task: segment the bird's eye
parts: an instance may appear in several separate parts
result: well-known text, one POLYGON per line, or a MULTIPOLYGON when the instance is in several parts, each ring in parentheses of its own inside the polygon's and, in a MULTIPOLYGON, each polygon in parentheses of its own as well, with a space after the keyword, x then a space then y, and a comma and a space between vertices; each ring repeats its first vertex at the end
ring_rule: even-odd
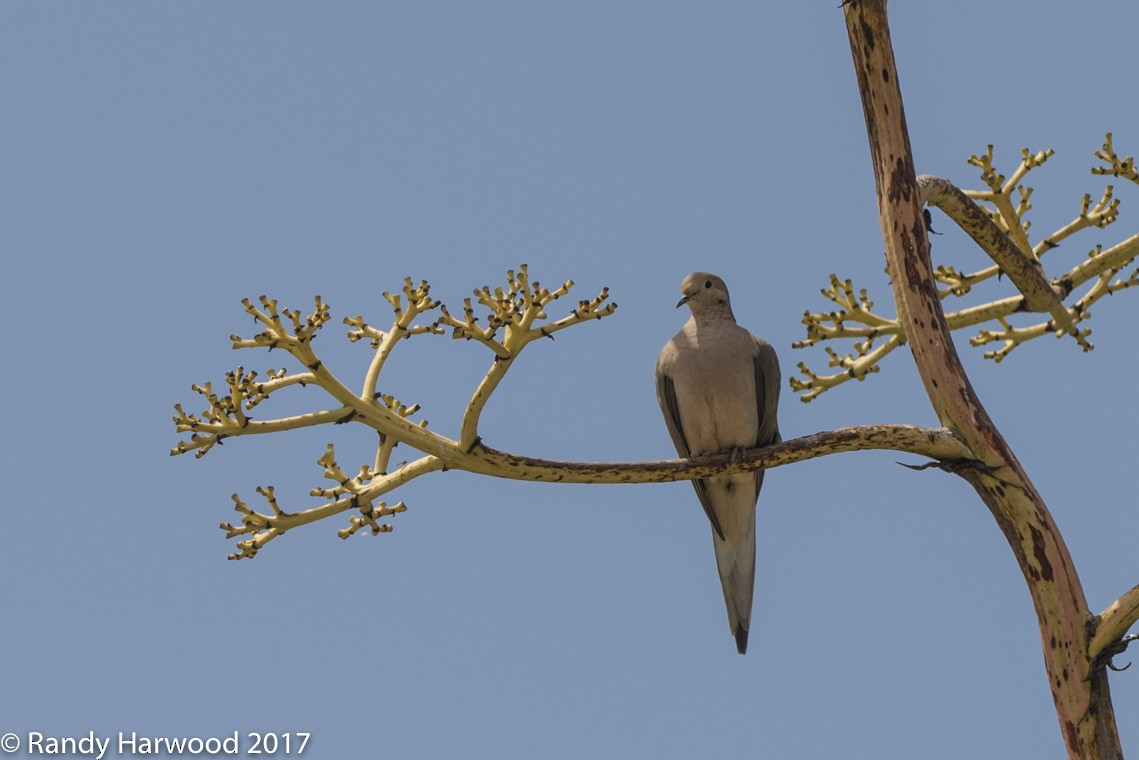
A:
POLYGON ((706 280, 704 284, 704 288, 708 289, 712 287, 712 281, 710 280, 706 280))

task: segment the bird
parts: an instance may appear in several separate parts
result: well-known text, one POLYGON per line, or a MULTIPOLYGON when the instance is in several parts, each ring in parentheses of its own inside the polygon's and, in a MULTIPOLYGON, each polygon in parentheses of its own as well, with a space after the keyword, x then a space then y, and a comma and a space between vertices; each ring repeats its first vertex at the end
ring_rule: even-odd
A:
MULTIPOLYGON (((682 297, 675 308, 687 305, 692 316, 660 352, 655 369, 657 398, 669 433, 680 457, 688 459, 729 452, 736 456, 743 450, 777 443, 781 440, 777 419, 781 375, 775 351, 770 344, 736 323, 725 282, 718 276, 704 271, 689 274, 681 284, 682 297)), ((713 544, 731 632, 741 655, 746 653, 753 600, 756 549, 755 538, 756 506, 764 478, 764 470, 691 481, 711 524, 713 544)))

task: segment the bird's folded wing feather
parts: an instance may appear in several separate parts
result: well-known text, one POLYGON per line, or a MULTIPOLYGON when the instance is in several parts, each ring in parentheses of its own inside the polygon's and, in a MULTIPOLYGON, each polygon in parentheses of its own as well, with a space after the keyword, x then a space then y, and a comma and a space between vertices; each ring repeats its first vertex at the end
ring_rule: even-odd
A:
POLYGON ((754 358, 754 365, 759 426, 757 431, 756 446, 760 447, 778 443, 781 439, 777 423, 777 409, 781 380, 781 375, 775 351, 767 342, 757 341, 757 352, 754 358))
MULTIPOLYGON (((680 412, 676 397, 675 388, 672 378, 664 371, 657 371, 657 395, 669 433, 679 454, 684 458, 689 458, 691 454, 690 448, 685 438, 681 421, 680 412)), ((724 532, 712 507, 706 484, 701 480, 693 480, 693 486, 714 530, 720 539, 724 541, 724 532)))

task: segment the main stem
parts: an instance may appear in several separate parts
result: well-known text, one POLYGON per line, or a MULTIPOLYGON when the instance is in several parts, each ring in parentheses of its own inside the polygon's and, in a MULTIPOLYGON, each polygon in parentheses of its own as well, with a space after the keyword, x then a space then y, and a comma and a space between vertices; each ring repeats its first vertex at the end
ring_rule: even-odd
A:
POLYGON ((888 265, 899 316, 929 398, 942 424, 958 433, 985 468, 961 471, 989 508, 1010 545, 1027 582, 1040 627, 1046 669, 1068 755, 1072 760, 1107 760, 1122 757, 1106 676, 1102 669, 1092 672, 1089 648, 1090 613, 1074 565, 1046 505, 978 399, 955 350, 935 286, 922 209, 883 0, 848 0, 844 5, 848 34, 867 127, 888 265))

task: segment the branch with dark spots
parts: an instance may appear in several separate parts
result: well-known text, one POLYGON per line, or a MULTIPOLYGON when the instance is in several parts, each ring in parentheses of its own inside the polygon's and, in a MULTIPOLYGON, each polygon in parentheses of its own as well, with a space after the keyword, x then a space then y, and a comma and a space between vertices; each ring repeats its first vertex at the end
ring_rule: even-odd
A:
POLYGON ((1049 558, 1042 531, 1034 525, 1028 525, 1031 536, 1033 554, 1041 579, 1047 582, 1051 582, 1054 580, 1053 569, 1049 558))
POLYGON ((926 175, 916 179, 925 202, 936 206, 959 225, 994 261, 1002 272, 1007 273, 1023 297, 1028 311, 1049 313, 1065 333, 1075 338, 1085 350, 1090 350, 1085 334, 1076 328, 1076 321, 1064 306, 1062 300, 1045 279, 1039 260, 1024 253, 977 204, 947 180, 926 175))
MULTIPOLYGON (((1091 617, 1076 569, 1050 512, 973 389, 950 336, 955 315, 942 313, 942 299, 968 291, 969 279, 959 277, 947 293, 931 294, 931 281, 948 273, 933 269, 917 196, 907 201, 898 181, 918 188, 917 177, 896 175, 897 158, 912 156, 886 20, 885 0, 861 0, 846 7, 846 20, 854 67, 864 107, 882 231, 899 324, 907 327, 906 341, 939 422, 960 435, 969 453, 964 455, 999 473, 1003 484, 975 467, 960 471, 989 509, 1007 541, 1026 582, 1039 625, 1045 665, 1059 723, 1070 760, 1116 760, 1122 756, 1106 681, 1101 672, 1086 683, 1071 676, 1086 671, 1091 662, 1086 621, 1091 617), (893 73, 888 82, 871 74, 884 66, 893 73), (864 42, 868 27, 880 42, 876 49, 864 42)), ((1034 253, 1019 219, 1028 210, 1027 193, 1022 193, 1020 205, 1013 207, 1005 181, 991 169, 991 149, 985 159, 976 159, 997 208, 993 218, 1026 257, 1034 253)), ((1020 171, 1026 171, 1037 158, 1026 151, 1020 171)), ((1015 308, 1025 294, 1001 306, 1015 308)))
MULTIPOLYGON (((991 145, 983 157, 974 156, 971 162, 982 168, 982 179, 990 188, 984 191, 961 191, 948 180, 928 176, 918 178, 919 197, 946 212, 997 264, 967 275, 946 264, 932 271, 941 300, 966 297, 978 284, 1006 273, 1019 294, 943 314, 949 330, 959 330, 995 322, 991 327, 980 327, 969 343, 977 347, 996 342, 1000 346, 983 354, 998 363, 1022 343, 1049 334, 1070 335, 1085 351, 1091 350, 1090 329, 1078 326, 1090 318, 1090 307, 1102 297, 1139 285, 1139 269, 1129 277, 1118 276, 1139 255, 1139 234, 1106 249, 1097 244, 1085 260, 1049 281, 1039 259, 1062 240, 1084 229, 1104 228, 1116 219, 1119 207, 1110 187, 1096 204, 1085 195, 1077 218, 1032 247, 1027 238, 1028 223, 1019 221, 1031 208, 1032 189, 1018 184, 1028 171, 1043 164, 1052 152, 1022 153, 1020 164, 1008 179, 993 169, 991 145), (1027 327, 1012 323, 1010 316, 1044 312, 1050 319, 1027 327), (1065 303, 1077 287, 1089 282, 1091 286, 1069 305, 1065 303), (1022 196, 1015 205, 1011 197, 1014 192, 1022 196), (979 204, 993 202, 995 209, 979 204)), ((807 338, 791 345, 802 349, 820 342, 849 339, 853 350, 843 355, 826 345, 829 366, 839 370, 831 375, 815 374, 802 361, 799 365, 801 377, 790 377, 790 385, 804 403, 851 379, 861 380, 878 371, 885 357, 907 342, 907 326, 899 320, 875 313, 865 288, 857 298, 849 279, 843 284, 836 275, 831 275, 831 287, 821 293, 840 308, 834 311, 804 314, 807 338)), ((903 202, 904 193, 898 185, 898 158, 891 158, 886 198, 903 202)), ((916 223, 899 240, 904 251, 911 252, 920 233, 916 223)), ((923 208, 919 222, 925 234, 933 233, 929 208, 923 208)))
POLYGON ((718 475, 733 474, 773 468, 833 454, 853 451, 882 450, 903 451, 940 460, 959 460, 968 456, 968 452, 954 433, 946 429, 884 424, 834 429, 760 448, 730 451, 700 458, 626 462, 570 462, 518 456, 493 449, 481 444, 470 451, 475 462, 464 468, 489 474, 526 480, 547 480, 556 478, 568 483, 613 484, 660 482, 700 479, 718 475))

